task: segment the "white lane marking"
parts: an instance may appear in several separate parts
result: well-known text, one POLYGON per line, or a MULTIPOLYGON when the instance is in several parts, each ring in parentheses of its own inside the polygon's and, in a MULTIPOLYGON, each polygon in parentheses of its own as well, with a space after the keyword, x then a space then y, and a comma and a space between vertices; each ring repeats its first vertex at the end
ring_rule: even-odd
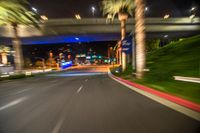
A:
POLYGON ((112 75, 109 71, 108 73, 109 77, 114 80, 125 86, 134 91, 155 101, 172 109, 176 111, 186 115, 186 116, 190 116, 189 117, 194 119, 200 121, 200 113, 197 112, 182 106, 172 102, 160 97, 147 92, 134 87, 124 83, 123 82, 116 79, 112 77, 112 75))
POLYGON ((54 128, 52 132, 53 133, 59 133, 59 131, 64 121, 64 117, 61 119, 60 120, 54 128))
MULTIPOLYGON (((62 126, 65 119, 65 115, 66 116, 64 113, 62 116, 61 114, 61 117, 56 125, 53 129, 51 133, 59 133, 60 130, 62 126)), ((82 84, 77 91, 78 94, 81 90, 82 90, 83 86, 82 84)))
POLYGON ((0 106, 0 111, 1 111, 5 109, 13 106, 18 104, 26 99, 26 97, 22 97, 22 98, 17 99, 1 107, 0 106))
POLYGON ((87 82, 89 80, 87 79, 84 81, 87 82))
MULTIPOLYGON (((27 88, 29 89, 24 89, 13 94, 14 95, 22 93, 26 91, 28 91, 34 88, 27 88)), ((12 95, 12 94, 11 93, 11 95, 12 95)))
POLYGON ((78 90, 77 89, 77 93, 78 93, 82 90, 83 86, 80 86, 78 90))

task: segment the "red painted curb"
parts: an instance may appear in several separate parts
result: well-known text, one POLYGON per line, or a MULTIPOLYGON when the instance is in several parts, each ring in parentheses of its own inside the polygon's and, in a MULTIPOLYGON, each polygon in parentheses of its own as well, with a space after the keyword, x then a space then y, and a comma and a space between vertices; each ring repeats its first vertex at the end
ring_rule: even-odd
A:
POLYGON ((165 99, 180 105, 186 107, 195 111, 200 112, 200 105, 187 100, 181 98, 176 96, 161 92, 151 88, 135 83, 121 78, 117 77, 113 75, 112 76, 112 77, 121 81, 127 84, 142 90, 150 93, 165 99))

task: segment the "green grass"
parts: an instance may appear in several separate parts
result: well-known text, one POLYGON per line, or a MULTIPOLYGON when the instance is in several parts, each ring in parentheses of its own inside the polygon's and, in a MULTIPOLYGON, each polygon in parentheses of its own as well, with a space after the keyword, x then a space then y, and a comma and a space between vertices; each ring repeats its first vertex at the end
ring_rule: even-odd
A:
POLYGON ((164 47, 153 52, 148 54, 147 57, 147 66, 151 71, 145 76, 151 76, 149 77, 155 76, 155 80, 159 81, 168 78, 168 79, 175 75, 184 76, 196 77, 200 77, 200 36, 196 36, 194 37, 181 40, 183 41, 176 42, 169 44, 164 47))
POLYGON ((29 77, 33 77, 33 75, 27 76, 24 74, 14 74, 16 75, 11 75, 8 77, 0 77, 0 81, 9 80, 21 79, 24 78, 29 77))
POLYGON ((152 52, 147 55, 147 67, 151 70, 145 74, 145 78, 142 80, 136 80, 132 74, 132 71, 130 67, 127 69, 130 69, 125 72, 120 74, 115 75, 147 86, 148 86, 157 90, 175 95, 189 100, 198 103, 200 103, 200 84, 180 81, 175 81, 172 76, 181 76, 196 77, 200 77, 200 35, 189 38, 183 39, 182 41, 174 42, 170 44, 169 44, 164 47, 152 52))

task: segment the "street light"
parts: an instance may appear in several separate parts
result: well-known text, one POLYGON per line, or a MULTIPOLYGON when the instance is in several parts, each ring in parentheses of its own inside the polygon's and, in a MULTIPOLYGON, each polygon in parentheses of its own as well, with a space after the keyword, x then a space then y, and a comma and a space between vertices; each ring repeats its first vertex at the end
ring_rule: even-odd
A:
POLYGON ((42 15, 40 16, 42 20, 47 21, 48 19, 48 17, 44 15, 42 15))
POLYGON ((196 10, 196 7, 192 7, 190 10, 191 12, 196 10))
POLYGON ((170 16, 171 15, 167 14, 164 16, 164 19, 168 19, 170 16))
POLYGON ((91 8, 91 9, 93 16, 94 16, 96 9, 93 5, 91 8))
POLYGON ((75 18, 78 20, 81 20, 81 16, 79 14, 75 14, 75 18))
POLYGON ((30 8, 35 12, 37 13, 39 11, 34 7, 30 8))
POLYGON ((168 35, 164 35, 164 38, 168 38, 168 35))
POLYGON ((150 9, 148 7, 145 7, 145 12, 146 12, 150 9))

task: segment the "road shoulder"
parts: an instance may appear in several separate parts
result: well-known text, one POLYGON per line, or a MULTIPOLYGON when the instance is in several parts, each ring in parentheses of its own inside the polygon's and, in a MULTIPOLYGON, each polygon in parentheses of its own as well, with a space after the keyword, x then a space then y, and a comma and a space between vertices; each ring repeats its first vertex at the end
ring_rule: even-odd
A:
MULTIPOLYGON (((174 100, 170 100, 170 98, 161 97, 160 95, 156 95, 147 91, 143 90, 139 88, 134 87, 133 85, 129 84, 126 82, 125 82, 126 80, 119 78, 115 76, 109 71, 108 74, 110 78, 125 86, 134 91, 155 101, 168 107, 174 110, 186 115, 187 116, 196 120, 200 121, 200 105, 196 105, 195 103, 195 108, 188 108, 191 106, 186 107, 182 105, 186 105, 184 104, 179 104, 172 101, 174 100)), ((190 101, 189 103, 185 103, 187 104, 191 104, 190 101)))

